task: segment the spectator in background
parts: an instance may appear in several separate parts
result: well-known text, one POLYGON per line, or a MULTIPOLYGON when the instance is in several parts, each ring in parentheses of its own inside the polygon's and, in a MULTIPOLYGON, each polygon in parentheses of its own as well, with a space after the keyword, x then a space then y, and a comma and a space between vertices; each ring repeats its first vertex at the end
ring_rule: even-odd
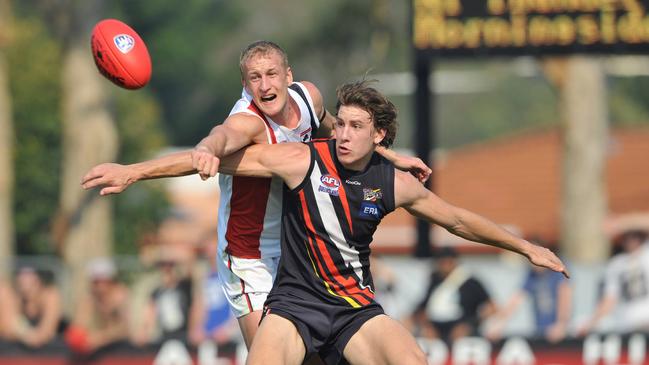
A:
POLYGON ((192 321, 190 332, 190 342, 195 345, 198 345, 205 341, 211 341, 217 345, 223 345, 243 340, 240 336, 236 319, 231 310, 224 292, 221 286, 219 279, 216 262, 217 254, 217 246, 215 243, 218 236, 215 231, 212 239, 206 239, 201 246, 203 257, 207 263, 205 272, 201 276, 200 284, 195 291, 193 302, 196 315, 196 320, 192 321))
POLYGON ((14 317, 16 312, 15 305, 15 295, 10 284, 6 281, 0 278, 0 303, 3 303, 3 310, 0 310, 0 339, 8 339, 10 335, 10 324, 14 317))
POLYGON ((649 245, 647 241, 648 236, 647 232, 639 230, 633 230, 623 233, 618 240, 623 252, 612 257, 606 268, 604 280, 603 295, 596 307, 595 313, 578 329, 578 334, 582 336, 592 331, 603 317, 607 316, 614 308, 619 307, 619 315, 615 317, 616 330, 621 332, 642 331, 649 331, 649 245))
POLYGON ((97 258, 88 263, 87 271, 90 282, 90 291, 81 298, 71 325, 66 332, 66 342, 76 353, 90 354, 114 344, 121 343, 129 340, 129 290, 125 285, 117 280, 117 273, 114 263, 108 258, 97 258))
POLYGON ((395 288, 397 281, 395 273, 392 269, 379 255, 372 253, 370 257, 370 265, 372 277, 375 287, 375 299, 383 308, 386 314, 387 314, 394 318, 398 318, 398 299, 395 293, 395 288))
MULTIPOLYGON (((558 342, 565 338, 570 318, 572 306, 572 287, 565 276, 540 267, 530 267, 522 287, 511 296, 503 308, 493 317, 494 321, 486 336, 493 340, 502 338, 502 332, 507 322, 527 296, 530 298, 532 303, 535 321, 535 335, 544 338, 550 342, 558 342)), ((542 240, 536 239, 534 241, 542 244, 542 240)))
POLYGON ((482 320, 496 312, 496 307, 483 285, 458 264, 458 253, 453 247, 442 247, 436 254, 437 265, 430 278, 429 284, 423 299, 409 319, 406 320, 406 325, 413 332, 422 336, 430 338, 438 338, 448 342, 452 342, 462 337, 476 335, 482 320))
POLYGON ((142 325, 136 334, 135 342, 139 345, 172 339, 186 340, 190 326, 190 322, 196 320, 191 312, 193 299, 192 284, 191 278, 183 272, 181 265, 171 254, 167 254, 155 264, 159 271, 161 281, 159 286, 154 289, 144 310, 143 321, 142 325))
POLYGON ((40 347, 52 341, 62 325, 62 316, 61 297, 59 291, 55 286, 45 284, 41 275, 32 266, 24 266, 19 268, 15 275, 14 290, 15 295, 8 299, 14 302, 1 310, 10 317, 7 321, 8 329, 8 339, 19 342, 30 347, 40 347))

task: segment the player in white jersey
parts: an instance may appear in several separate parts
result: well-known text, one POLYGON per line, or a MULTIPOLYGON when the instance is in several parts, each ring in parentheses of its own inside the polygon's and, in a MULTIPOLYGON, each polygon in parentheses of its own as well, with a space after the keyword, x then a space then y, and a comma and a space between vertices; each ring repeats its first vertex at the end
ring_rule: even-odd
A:
MULTIPOLYGON (((318 136, 329 136, 335 119, 326 110, 319 90, 310 82, 295 83, 284 51, 273 42, 259 41, 251 44, 241 53, 240 64, 244 93, 224 122, 214 128, 194 149, 131 165, 101 164, 91 169, 81 181, 85 189, 103 185, 100 195, 120 193, 131 184, 139 180, 199 173, 203 179, 215 176, 218 170, 218 158, 228 155, 250 144, 268 144, 297 140, 308 141, 317 130, 318 136)), ((282 182, 268 179, 249 181, 254 178, 224 178, 220 181, 223 196, 219 213, 219 271, 225 292, 236 315, 247 346, 251 343, 260 321, 262 305, 271 287, 276 271, 280 251, 279 213, 276 208, 281 206, 281 193, 275 189, 282 182)), ((427 179, 431 171, 420 159, 397 155, 389 149, 381 149, 381 153, 399 168, 412 171, 421 181, 427 179)))
MULTIPOLYGON (((262 308, 273 282, 280 254, 279 244, 282 203, 282 182, 276 179, 235 177, 221 174, 219 178, 221 193, 218 222, 219 239, 218 244, 218 261, 220 277, 233 311, 239 318, 262 308)), ((244 89, 242 97, 235 105, 230 114, 246 113, 259 118, 266 126, 267 144, 310 141, 313 134, 317 132, 320 122, 315 116, 313 110, 313 102, 306 86, 298 81, 288 86, 289 97, 298 106, 300 119, 292 130, 277 123, 260 111, 252 101, 252 96, 244 89)))

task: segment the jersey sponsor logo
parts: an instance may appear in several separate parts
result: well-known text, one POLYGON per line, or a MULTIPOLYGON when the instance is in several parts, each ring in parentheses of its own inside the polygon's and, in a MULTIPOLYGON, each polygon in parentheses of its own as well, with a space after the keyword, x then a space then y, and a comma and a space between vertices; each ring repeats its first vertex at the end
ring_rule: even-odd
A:
POLYGON ((318 189, 319 191, 327 193, 331 195, 338 196, 339 194, 339 188, 341 184, 337 177, 327 174, 320 177, 320 181, 321 179, 321 184, 318 189))
POLYGON ((363 196, 364 196, 363 200, 368 201, 374 202, 380 199, 382 199, 382 192, 380 188, 375 189, 367 188, 363 188, 363 196))
POLYGON ((121 53, 126 54, 131 51, 134 46, 135 41, 134 40, 130 35, 126 34, 117 34, 113 39, 115 45, 121 53))
POLYGON ((365 217, 367 218, 371 217, 376 218, 380 218, 380 211, 377 205, 367 202, 363 202, 361 205, 359 214, 361 217, 365 217))
POLYGON ((347 184, 351 185, 355 185, 359 186, 362 184, 359 181, 346 179, 345 182, 347 184))

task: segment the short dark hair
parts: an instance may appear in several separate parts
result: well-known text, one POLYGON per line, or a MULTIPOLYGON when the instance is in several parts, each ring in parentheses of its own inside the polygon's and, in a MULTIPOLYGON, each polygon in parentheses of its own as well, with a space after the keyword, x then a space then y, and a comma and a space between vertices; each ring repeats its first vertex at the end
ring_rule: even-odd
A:
POLYGON ((252 57, 258 54, 266 55, 272 52, 276 52, 280 55, 282 59, 282 63, 285 68, 288 68, 288 58, 286 53, 280 46, 275 43, 271 41, 263 40, 258 40, 248 45, 242 52, 240 56, 240 69, 242 77, 243 79, 244 75, 244 67, 246 62, 252 57))
POLYGON ((343 84, 337 90, 337 95, 336 114, 341 106, 356 106, 368 112, 374 124, 375 128, 385 130, 385 137, 380 143, 381 146, 390 147, 393 143, 396 136, 397 128, 397 110, 393 103, 377 90, 367 85, 374 81, 363 80, 343 84))

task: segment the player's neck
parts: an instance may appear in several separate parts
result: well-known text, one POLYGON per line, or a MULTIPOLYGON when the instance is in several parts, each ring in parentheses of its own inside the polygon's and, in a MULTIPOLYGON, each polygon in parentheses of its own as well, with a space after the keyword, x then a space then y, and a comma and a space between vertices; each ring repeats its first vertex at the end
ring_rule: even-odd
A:
POLYGON ((277 116, 271 118, 278 124, 290 129, 293 129, 297 127, 299 123, 300 117, 299 107, 293 98, 289 94, 287 102, 284 108, 280 112, 277 116))
POLYGON ((340 164, 347 170, 356 172, 360 172, 364 171, 372 158, 373 152, 373 151, 358 160, 347 163, 345 163, 339 160, 340 164))

